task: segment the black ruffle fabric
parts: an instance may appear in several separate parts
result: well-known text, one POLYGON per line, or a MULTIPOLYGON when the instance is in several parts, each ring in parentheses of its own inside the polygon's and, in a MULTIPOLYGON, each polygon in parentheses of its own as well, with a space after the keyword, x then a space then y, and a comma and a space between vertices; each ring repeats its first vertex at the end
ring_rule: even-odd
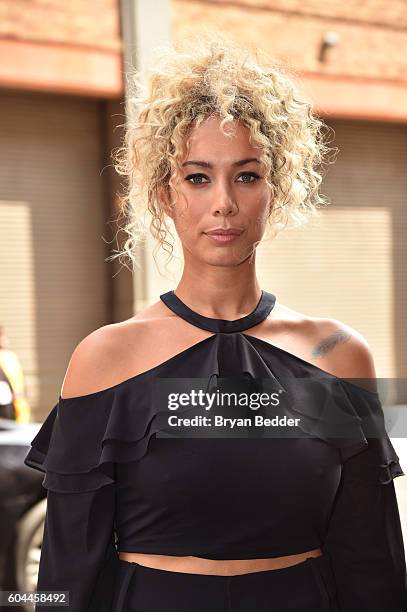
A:
POLYGON ((43 486, 47 489, 59 492, 80 492, 96 490, 115 481, 115 463, 137 461, 146 454, 149 442, 153 434, 160 430, 160 416, 144 398, 141 393, 134 393, 130 386, 125 385, 87 396, 69 399, 61 398, 53 408, 35 437, 31 443, 31 448, 25 459, 25 464, 45 472, 43 486))
MULTIPOLYGON (((363 454, 358 460, 360 478, 366 482, 388 484, 394 477, 405 475, 400 465, 398 456, 386 430, 383 409, 379 394, 366 390, 358 384, 334 377, 324 375, 321 379, 315 378, 297 380, 294 384, 293 395, 295 399, 289 409, 293 415, 301 416, 300 428, 304 431, 319 437, 338 449, 342 465, 356 455, 363 454)), ((290 388, 290 383, 284 380, 286 387, 290 388)))
MULTIPOLYGON (((115 463, 138 461, 147 453, 151 437, 161 430, 168 414, 167 410, 159 411, 152 397, 152 385, 154 378, 147 372, 105 390, 69 399, 59 398, 31 443, 31 448, 24 463, 45 473, 43 487, 58 492, 77 492, 92 491, 115 482, 115 463)), ((312 386, 302 385, 293 377, 276 376, 247 336, 239 333, 233 334, 219 333, 191 348, 202 352, 201 368, 196 377, 207 381, 207 388, 211 389, 219 378, 225 376, 246 376, 264 389, 269 385, 280 386, 284 393, 295 399, 287 404, 292 415, 301 415, 301 427, 304 432, 319 437, 337 448, 343 463, 355 455, 365 451, 364 478, 383 484, 404 473, 399 463, 399 459, 384 428, 383 410, 378 395, 347 383, 319 370, 319 380, 326 383, 325 401, 316 403, 309 390, 312 386), (337 427, 334 410, 340 411, 341 425, 345 424, 346 435, 342 437, 329 437, 330 427, 337 427)), ((176 358, 162 365, 159 376, 171 376, 171 368, 177 372, 176 358)), ((157 368, 153 368, 150 373, 158 376, 157 368)), ((185 359, 185 351, 179 355, 185 359)))
POLYGON ((365 451, 359 459, 359 466, 364 466, 360 477, 367 481, 388 484, 396 477, 405 475, 396 452, 385 428, 385 422, 383 409, 379 394, 368 391, 354 384, 350 384, 345 381, 339 381, 349 401, 348 405, 352 408, 360 419, 362 432, 366 437, 366 442, 360 439, 360 443, 353 446, 342 446, 341 455, 344 462, 355 454, 365 451))

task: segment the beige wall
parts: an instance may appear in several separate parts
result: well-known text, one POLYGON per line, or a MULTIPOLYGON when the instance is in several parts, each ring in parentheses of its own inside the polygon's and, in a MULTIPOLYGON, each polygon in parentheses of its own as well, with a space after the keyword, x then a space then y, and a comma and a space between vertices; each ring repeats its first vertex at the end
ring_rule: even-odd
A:
POLYGON ((119 0, 46 0, 0 0, 0 37, 43 42, 65 43, 72 46, 81 45, 115 51, 121 49, 119 9, 119 0))
POLYGON ((271 55, 283 60, 297 72, 315 72, 329 76, 389 80, 394 79, 403 83, 407 81, 405 54, 407 46, 407 14, 405 1, 367 0, 363 2, 352 0, 347 2, 314 0, 304 2, 300 0, 240 0, 236 3, 225 0, 172 0, 172 21, 174 40, 181 40, 190 33, 216 29, 236 35, 241 43, 253 43, 271 55), (320 50, 322 38, 327 31, 335 31, 339 38, 338 46, 327 51, 325 61, 320 61, 320 50))

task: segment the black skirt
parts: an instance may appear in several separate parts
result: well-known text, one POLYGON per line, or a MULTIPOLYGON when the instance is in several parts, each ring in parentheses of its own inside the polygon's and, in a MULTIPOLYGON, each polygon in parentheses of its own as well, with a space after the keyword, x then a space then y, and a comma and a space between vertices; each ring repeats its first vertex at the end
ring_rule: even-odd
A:
POLYGON ((300 563, 284 568, 252 572, 239 575, 225 576, 188 573, 157 569, 126 561, 120 560, 111 612, 254 612, 340 612, 334 576, 327 554, 316 557, 311 557, 300 563))

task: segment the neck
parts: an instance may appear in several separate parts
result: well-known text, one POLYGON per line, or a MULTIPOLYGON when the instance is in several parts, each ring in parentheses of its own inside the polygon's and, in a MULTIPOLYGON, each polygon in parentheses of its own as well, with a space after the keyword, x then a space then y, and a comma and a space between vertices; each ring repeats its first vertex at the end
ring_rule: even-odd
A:
POLYGON ((232 320, 245 316, 255 308, 261 296, 261 287, 255 275, 250 277, 241 275, 237 277, 232 273, 223 275, 222 279, 215 275, 209 278, 193 275, 189 275, 184 272, 180 281, 174 291, 177 296, 192 309, 205 316, 214 318, 232 320))

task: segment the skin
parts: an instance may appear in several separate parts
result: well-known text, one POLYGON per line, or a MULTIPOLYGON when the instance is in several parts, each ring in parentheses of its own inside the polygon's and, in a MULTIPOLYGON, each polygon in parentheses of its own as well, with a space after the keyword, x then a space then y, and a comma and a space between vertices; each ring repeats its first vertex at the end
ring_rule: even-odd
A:
POLYGON ((176 230, 181 241, 185 263, 183 273, 175 292, 184 301, 188 300, 188 305, 207 316, 235 319, 254 308, 260 296, 261 290, 255 271, 256 245, 262 240, 272 203, 272 194, 264 179, 264 173, 259 163, 252 161, 240 166, 233 166, 234 162, 246 159, 259 159, 260 150, 249 143, 249 131, 239 121, 227 126, 227 131, 234 136, 230 140, 222 134, 219 128, 219 119, 210 116, 200 127, 193 129, 188 142, 189 151, 181 164, 197 161, 210 162, 212 169, 193 164, 183 167, 183 180, 176 186, 181 195, 180 200, 171 206, 176 194, 171 191, 171 198, 163 190, 162 195, 166 212, 173 219, 176 230), (229 245, 216 245, 204 232, 218 227, 243 229, 243 233, 229 245))
MULTIPOLYGON (((253 310, 260 298, 261 288, 256 275, 256 246, 262 239, 273 202, 272 193, 266 183, 260 165, 252 160, 238 167, 233 163, 246 158, 259 158, 259 150, 250 143, 248 129, 238 121, 227 128, 234 134, 232 139, 226 138, 219 129, 219 119, 210 116, 200 127, 191 130, 186 157, 181 162, 200 160, 212 164, 211 168, 188 164, 184 166, 182 179, 177 186, 181 197, 176 201, 174 191, 161 190, 162 204, 167 214, 172 218, 182 246, 185 264, 181 279, 175 290, 176 295, 193 310, 205 316, 233 320, 245 316, 253 310), (227 246, 216 244, 206 236, 205 232, 216 227, 238 227, 244 230, 241 236, 227 246)), ((73 397, 104 389, 158 365, 181 351, 213 334, 188 323, 166 307, 163 301, 159 300, 126 321, 102 327, 88 336, 76 347, 69 364, 61 392, 62 397, 73 397)), ((376 378, 372 356, 364 337, 350 327, 334 319, 310 317, 284 306, 277 299, 275 307, 265 320, 244 332, 269 342, 338 377, 376 378)), ((119 552, 120 559, 147 566, 172 571, 220 575, 233 575, 285 567, 304 561, 307 557, 322 555, 322 550, 318 548, 297 554, 266 559, 211 560, 190 556, 183 557, 138 553, 119 552)))

